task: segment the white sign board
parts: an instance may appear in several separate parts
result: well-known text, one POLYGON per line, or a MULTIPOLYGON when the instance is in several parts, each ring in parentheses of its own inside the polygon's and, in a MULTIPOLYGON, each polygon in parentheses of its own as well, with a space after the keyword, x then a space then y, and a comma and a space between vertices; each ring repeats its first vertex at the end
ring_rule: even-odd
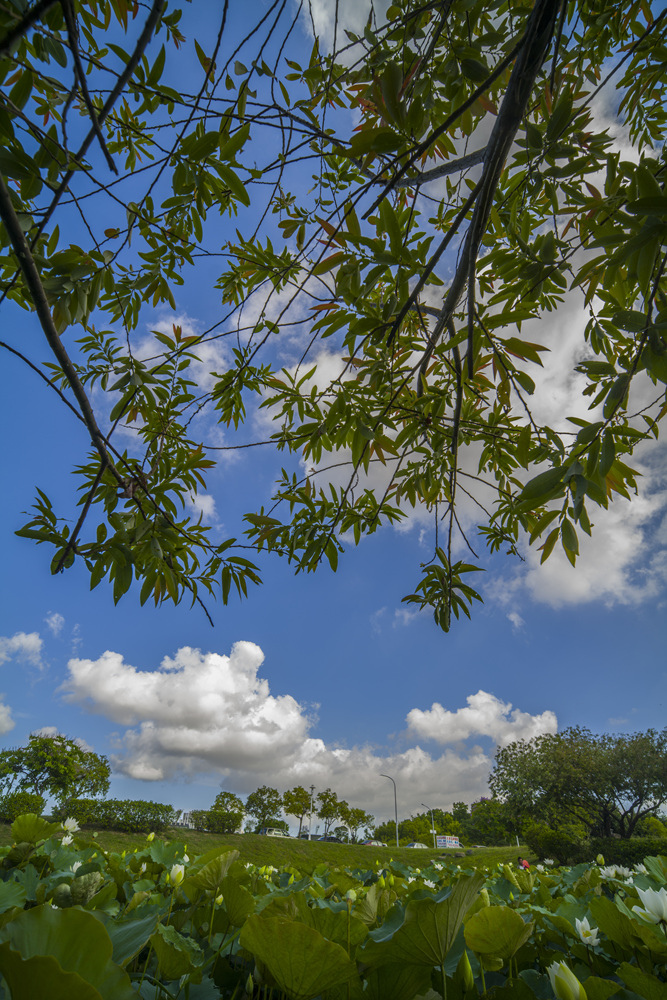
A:
POLYGON ((445 848, 460 847, 459 837, 451 835, 438 835, 436 838, 436 844, 438 848, 445 848))

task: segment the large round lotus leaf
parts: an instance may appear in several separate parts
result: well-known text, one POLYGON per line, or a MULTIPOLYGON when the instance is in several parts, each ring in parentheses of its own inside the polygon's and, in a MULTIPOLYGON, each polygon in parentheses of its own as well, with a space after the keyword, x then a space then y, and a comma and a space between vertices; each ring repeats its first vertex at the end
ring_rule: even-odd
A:
POLYGON ((357 977, 356 965, 351 961, 342 947, 325 939, 314 929, 296 921, 286 921, 279 918, 268 918, 255 914, 248 919, 240 934, 240 945, 259 959, 268 969, 279 988, 293 1000, 311 1000, 327 989, 346 982, 353 982, 357 977))
POLYGON ((368 1000, 409 1000, 427 993, 431 985, 432 970, 424 966, 408 965, 402 964, 389 964, 370 971, 367 977, 367 986, 363 996, 368 1000))
MULTIPOLYGON (((23 961, 50 956, 62 972, 75 974, 107 1000, 136 1000, 136 995, 132 989, 128 975, 112 961, 112 943, 103 925, 92 913, 74 908, 62 910, 44 904, 23 912, 1 929, 0 936, 23 961)), ((52 999, 51 982, 47 977, 40 988, 30 994, 30 1000, 40 997, 52 999)), ((31 963, 31 977, 36 983, 42 973, 46 974, 51 966, 49 962, 31 963)), ((68 999, 87 1000, 88 993, 77 993, 72 990, 68 999)), ((18 961, 10 954, 5 960, 15 971, 18 961)), ((12 999, 17 1000, 18 995, 12 990, 12 999)), ((0 961, 0 972, 6 975, 0 961)), ((7 948, 2 953, 7 956, 7 948)))
POLYGON ((54 1000, 104 1000, 100 992, 75 973, 64 971, 53 956, 39 956, 23 959, 19 953, 11 949, 7 942, 0 946, 0 971, 8 986, 13 1000, 33 1000, 43 997, 54 1000))
POLYGON ((305 921, 327 939, 339 944, 347 950, 347 944, 349 940, 351 955, 356 948, 367 936, 368 930, 365 924, 353 915, 348 915, 346 911, 334 911, 328 907, 310 907, 305 921))
POLYGON ((506 961, 529 939, 534 926, 533 922, 526 924, 518 913, 508 907, 500 906, 487 907, 472 916, 465 926, 465 941, 469 949, 482 956, 487 955, 497 957, 506 961))
POLYGON ((62 828, 59 823, 51 823, 36 814, 27 813, 20 816, 12 823, 11 830, 12 837, 15 843, 25 842, 31 844, 36 844, 39 840, 44 840, 62 828))
POLYGON ((24 886, 14 882, 0 882, 0 914, 14 907, 23 907, 26 899, 26 890, 24 886))
POLYGON ((188 882, 200 889, 217 893, 232 864, 239 856, 239 852, 235 850, 224 849, 192 874, 188 873, 188 882))
POLYGON ((203 954, 200 948, 192 939, 184 937, 173 926, 158 924, 156 931, 150 938, 151 943, 156 954, 161 975, 168 980, 175 980, 196 970, 203 963, 203 954))
POLYGON ((239 883, 232 877, 228 875, 222 880, 221 887, 225 909, 232 926, 241 927, 249 916, 255 911, 255 901, 252 893, 239 883))
POLYGON ((124 917, 116 918, 106 913, 98 913, 97 918, 103 923, 111 939, 113 950, 113 961, 119 965, 124 966, 141 951, 156 928, 160 914, 155 908, 149 915, 136 918, 127 918, 127 911, 124 917))
POLYGON ((667 1000, 667 984, 651 973, 625 962, 619 968, 617 974, 631 990, 647 1000, 667 1000))
MULTIPOLYGON (((357 955, 365 964, 375 967, 382 965, 402 962, 411 965, 439 966, 443 964, 467 913, 484 881, 484 877, 477 874, 461 878, 445 898, 426 898, 410 901, 405 908, 403 922, 389 937, 384 931, 392 921, 390 917, 381 928, 371 933, 369 939, 357 955)), ((401 915, 396 909, 396 917, 401 915)))

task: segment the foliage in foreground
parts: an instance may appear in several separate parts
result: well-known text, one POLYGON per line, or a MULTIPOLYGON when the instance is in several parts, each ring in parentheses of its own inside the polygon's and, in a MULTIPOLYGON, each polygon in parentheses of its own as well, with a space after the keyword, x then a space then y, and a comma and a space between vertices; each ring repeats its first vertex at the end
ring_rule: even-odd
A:
POLYGON ((246 4, 240 37, 229 37, 228 5, 200 5, 210 16, 198 41, 188 15, 158 0, 145 4, 45 1, 29 10, 19 1, 0 9, 0 278, 3 298, 35 313, 45 339, 36 364, 28 355, 20 323, 14 341, 0 345, 45 379, 55 406, 68 405, 90 440, 77 468, 79 516, 56 508, 42 490, 20 534, 50 548, 53 573, 85 563, 93 588, 106 578, 117 602, 136 582, 142 603, 246 594, 261 578, 261 550, 288 559, 298 572, 337 565, 344 538, 360 539, 418 509, 433 516, 433 552, 403 600, 430 609, 444 631, 481 596, 469 582, 481 563, 474 550, 463 562, 456 551, 473 527, 465 506, 473 503, 482 537, 492 552, 539 543, 544 561, 559 544, 573 565, 599 508, 635 492, 637 476, 629 464, 638 444, 656 436, 667 409, 665 125, 667 121, 666 12, 656 0, 593 4, 586 0, 456 0, 446 3, 400 0, 355 36, 339 25, 331 54, 317 39, 308 54, 295 39, 311 22, 295 23, 291 4, 271 4, 272 18, 246 4), (248 500, 242 538, 214 539, 188 504, 226 450, 261 445, 272 453, 278 479, 270 497, 262 492, 248 500), (179 315, 178 290, 203 259, 217 303, 207 331, 155 327, 160 310, 179 315), (540 413, 534 373, 544 364, 557 376, 581 379, 591 410, 550 421, 540 413), (529 320, 549 320, 567 300, 564 323, 572 326, 571 302, 581 309, 581 338, 564 372, 559 340, 524 330, 529 320), (598 103, 605 98, 627 131, 632 146, 615 149, 598 103), (200 73, 183 90, 177 47, 185 43, 200 73))
POLYGON ((94 841, 78 835, 73 822, 66 823, 67 833, 35 815, 23 815, 13 825, 14 846, 3 848, 0 890, 0 968, 5 984, 4 994, 14 1000, 66 995, 73 1000, 128 1000, 132 997, 247 1000, 258 996, 280 1000, 412 1000, 416 997, 470 1000, 481 994, 497 998, 579 1000, 661 999, 667 988, 667 857, 651 857, 633 870, 605 867, 600 861, 557 870, 545 863, 526 873, 507 865, 467 872, 427 856, 421 869, 395 861, 354 869, 320 865, 309 876, 290 866, 280 869, 241 862, 237 851, 219 847, 197 858, 188 858, 184 844, 160 842, 149 835, 144 846, 130 853, 107 853, 94 841))

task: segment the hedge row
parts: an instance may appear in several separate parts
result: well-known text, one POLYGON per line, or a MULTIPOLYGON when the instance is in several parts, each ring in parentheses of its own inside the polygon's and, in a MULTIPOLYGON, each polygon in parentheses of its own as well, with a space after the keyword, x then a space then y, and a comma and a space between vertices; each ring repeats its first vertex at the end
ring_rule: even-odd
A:
POLYGON ((69 800, 65 808, 54 813, 55 818, 63 819, 67 817, 74 817, 81 826, 94 826, 100 829, 109 829, 126 832, 147 832, 163 830, 176 822, 180 813, 170 805, 141 800, 117 800, 113 799, 101 800, 80 798, 69 800))
POLYGON ((21 815, 27 813, 32 813, 37 815, 41 815, 44 809, 45 803, 45 798, 36 793, 21 791, 4 796, 0 800, 0 820, 7 823, 13 823, 16 818, 21 815))
POLYGON ((606 864, 614 864, 629 866, 642 862, 645 857, 667 852, 667 838, 647 837, 639 837, 628 839, 606 838, 593 838, 589 840, 583 840, 568 828, 552 829, 544 824, 534 824, 525 831, 524 838, 533 853, 541 858, 552 858, 562 865, 570 865, 594 860, 598 855, 602 855, 606 864))

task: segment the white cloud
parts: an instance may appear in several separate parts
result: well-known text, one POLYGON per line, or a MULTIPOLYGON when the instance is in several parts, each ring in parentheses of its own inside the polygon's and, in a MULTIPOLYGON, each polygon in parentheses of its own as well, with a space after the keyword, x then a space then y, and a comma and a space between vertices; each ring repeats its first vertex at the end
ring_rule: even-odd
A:
POLYGON ((1 700, 2 696, 0 694, 0 735, 10 731, 14 728, 15 723, 11 715, 11 710, 9 706, 1 700))
POLYGON ((511 623, 514 631, 520 631, 525 625, 525 621, 518 612, 512 611, 507 614, 508 619, 511 623))
POLYGON ((58 636, 62 630, 65 623, 65 618, 60 614, 56 612, 49 612, 45 618, 44 621, 54 636, 58 636))
POLYGON ((487 736, 502 746, 519 739, 529 739, 542 733, 556 733, 557 721, 555 714, 548 710, 538 715, 532 715, 513 708, 511 703, 505 703, 492 694, 481 690, 467 698, 467 707, 449 711, 436 701, 429 710, 412 709, 407 716, 409 734, 444 744, 454 744, 476 735, 487 736))
MULTIPOLYGON (((264 658, 261 648, 250 642, 237 642, 228 656, 184 647, 154 670, 141 670, 124 662, 122 655, 107 650, 98 660, 71 659, 68 678, 63 687, 66 699, 107 717, 126 729, 116 737, 118 753, 113 760, 115 769, 133 778, 149 781, 214 773, 238 792, 247 792, 265 782, 282 790, 298 783, 335 788, 340 796, 379 815, 389 815, 394 807, 379 775, 384 771, 396 778, 403 813, 418 809, 425 796, 446 807, 459 798, 470 801, 485 793, 492 761, 490 754, 478 746, 450 748, 435 757, 416 744, 402 751, 385 751, 362 744, 351 748, 329 745, 310 734, 317 723, 313 713, 289 695, 272 695, 267 680, 258 675, 264 658)), ((553 712, 533 717, 480 692, 468 700, 470 708, 447 714, 458 721, 457 743, 479 736, 508 740, 556 728, 553 712)), ((412 711, 407 717, 413 728, 407 733, 445 742, 436 726, 434 737, 426 723, 443 707, 434 705, 430 712, 412 711)))
POLYGON ((41 638, 37 632, 27 633, 20 631, 10 637, 0 636, 0 664, 12 659, 28 662, 37 667, 43 667, 41 656, 43 642, 41 638))
POLYGON ((191 494, 188 500, 189 504, 196 518, 200 517, 205 524, 214 525, 218 524, 215 498, 212 495, 204 493, 191 494))

